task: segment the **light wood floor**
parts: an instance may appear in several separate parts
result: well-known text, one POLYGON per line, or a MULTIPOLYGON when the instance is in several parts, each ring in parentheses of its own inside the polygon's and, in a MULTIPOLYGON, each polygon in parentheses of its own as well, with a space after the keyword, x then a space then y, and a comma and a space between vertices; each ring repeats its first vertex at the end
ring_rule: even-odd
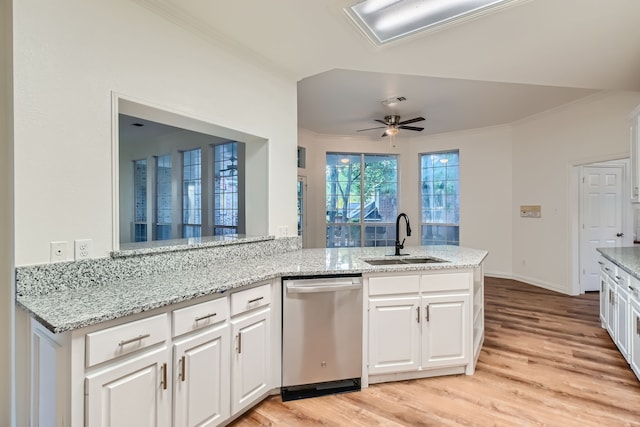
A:
POLYGON ((640 384, 599 322, 598 293, 569 297, 511 280, 485 278, 486 336, 475 374, 470 376, 461 375, 374 385, 363 391, 283 403, 279 397, 272 397, 264 401, 235 422, 232 427, 259 426, 561 426, 640 426, 640 384))

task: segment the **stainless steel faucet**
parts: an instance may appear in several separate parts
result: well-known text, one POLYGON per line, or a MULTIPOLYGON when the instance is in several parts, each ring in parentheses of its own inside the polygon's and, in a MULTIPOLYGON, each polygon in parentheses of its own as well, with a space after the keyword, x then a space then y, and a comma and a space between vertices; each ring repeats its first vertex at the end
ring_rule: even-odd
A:
POLYGON ((396 231, 395 250, 395 256, 406 255, 409 254, 400 254, 400 250, 404 248, 404 243, 406 239, 404 239, 400 243, 400 218, 404 217, 406 224, 406 236, 411 236, 411 231, 410 222, 408 216, 404 213, 400 213, 397 217, 395 231, 396 231))

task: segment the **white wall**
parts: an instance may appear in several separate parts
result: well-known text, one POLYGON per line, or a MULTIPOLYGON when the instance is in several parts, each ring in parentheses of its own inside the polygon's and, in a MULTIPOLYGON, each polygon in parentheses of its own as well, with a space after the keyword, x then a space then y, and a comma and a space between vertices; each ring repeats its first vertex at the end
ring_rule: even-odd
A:
POLYGON ((628 115, 640 101, 640 92, 616 92, 599 94, 513 124, 513 277, 565 293, 572 293, 574 279, 571 274, 572 256, 571 213, 571 174, 574 165, 625 158, 629 156, 629 128, 628 115), (519 205, 542 204, 542 219, 519 218, 519 205))
POLYGON ((511 251, 512 233, 510 209, 512 205, 511 198, 511 136, 510 127, 504 126, 456 133, 396 140, 396 148, 391 148, 388 139, 371 140, 365 137, 361 138, 340 137, 315 134, 306 130, 299 130, 299 144, 307 149, 306 169, 299 169, 298 173, 307 177, 307 243, 309 247, 324 247, 326 242, 325 207, 325 160, 327 152, 380 153, 399 154, 400 185, 399 210, 409 214, 414 232, 407 240, 408 245, 420 245, 419 160, 418 154, 423 153, 459 149, 461 162, 460 207, 461 246, 489 249, 490 254, 486 263, 486 271, 499 275, 511 274, 511 251))
POLYGON ((240 58, 226 48, 191 34, 128 0, 69 1, 58 3, 22 0, 14 5, 15 94, 16 265, 49 262, 49 241, 69 241, 82 238, 93 239, 94 256, 106 256, 113 248, 113 214, 111 164, 111 91, 211 123, 266 138, 269 142, 269 194, 278 196, 270 200, 268 212, 270 234, 275 234, 281 224, 295 231, 296 81, 281 77, 246 58, 240 58))
POLYGON ((12 111, 11 100, 12 75, 11 66, 12 61, 11 36, 12 28, 11 15, 12 5, 10 0, 0 0, 0 138, 0 326, 0 384, 0 426, 13 426, 14 388, 14 312, 13 249, 13 161, 12 111))
MULTIPOLYGON (((501 276, 509 275, 511 271, 512 232, 510 211, 512 190, 511 179, 511 131, 508 125, 461 132, 413 138, 407 149, 412 157, 417 153, 423 153, 458 149, 460 153, 460 246, 486 249, 489 253, 485 263, 485 273, 501 276)), ((410 196, 411 209, 417 213, 419 209, 418 189, 419 173, 417 159, 408 164, 411 172, 407 184, 415 187, 410 196)))

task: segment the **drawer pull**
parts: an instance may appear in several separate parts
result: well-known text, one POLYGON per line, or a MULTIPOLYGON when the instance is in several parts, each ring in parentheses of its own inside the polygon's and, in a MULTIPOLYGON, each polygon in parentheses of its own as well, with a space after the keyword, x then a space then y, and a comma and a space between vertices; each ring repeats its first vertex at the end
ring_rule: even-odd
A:
POLYGON ((604 270, 608 272, 612 271, 607 267, 604 267, 604 270))
POLYGON ((241 354, 242 350, 242 338, 241 340, 242 335, 240 331, 237 336, 238 345, 237 348, 237 353, 240 354, 241 354))
POLYGON ((208 319, 217 315, 217 313, 211 313, 206 315, 200 316, 195 318, 195 322, 198 322, 203 320, 208 319))
POLYGON ((598 264, 602 265, 603 267, 604 265, 604 263, 602 261, 598 261, 598 264))
POLYGON ((430 320, 430 314, 429 305, 426 305, 425 310, 426 308, 426 315, 425 317, 427 322, 431 321, 430 320))
POLYGON ((631 291, 635 291, 635 288, 633 286, 629 285, 628 286, 629 290, 631 291))
POLYGON ((181 381, 184 382, 186 378, 185 379, 185 375, 186 367, 185 369, 186 360, 186 356, 183 355, 180 360, 181 369, 180 374, 181 381))
POLYGON ((161 382, 163 390, 167 390, 167 364, 165 363, 164 362, 161 368, 162 370, 162 378, 161 382))
POLYGON ((248 304, 252 304, 253 303, 261 300, 264 299, 264 296, 260 296, 262 297, 259 297, 252 299, 248 301, 248 304))
POLYGON ((417 312, 416 319, 417 323, 420 323, 420 308, 419 306, 416 308, 417 312))
POLYGON ((137 337, 121 341, 117 344, 121 347, 126 345, 129 344, 140 341, 151 336, 150 334, 142 334, 144 335, 140 335, 137 337))

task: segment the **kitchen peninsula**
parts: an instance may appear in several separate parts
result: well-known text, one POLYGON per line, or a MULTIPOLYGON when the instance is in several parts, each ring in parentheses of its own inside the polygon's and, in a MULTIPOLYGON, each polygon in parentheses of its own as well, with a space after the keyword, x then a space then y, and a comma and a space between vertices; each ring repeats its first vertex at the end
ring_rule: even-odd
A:
POLYGON ((218 425, 229 422, 268 395, 279 391, 281 376, 281 278, 349 274, 362 274, 364 286, 363 307, 363 387, 374 382, 473 372, 484 335, 482 263, 487 251, 451 246, 408 247, 401 264, 372 265, 369 261, 399 259, 387 256, 391 248, 300 249, 299 239, 264 237, 197 245, 170 250, 156 248, 114 253, 111 258, 17 268, 17 305, 32 316, 32 421, 43 426, 45 418, 55 425, 147 425, 152 418, 155 425, 190 425, 196 420, 218 425), (426 257, 441 262, 424 262, 426 257))

